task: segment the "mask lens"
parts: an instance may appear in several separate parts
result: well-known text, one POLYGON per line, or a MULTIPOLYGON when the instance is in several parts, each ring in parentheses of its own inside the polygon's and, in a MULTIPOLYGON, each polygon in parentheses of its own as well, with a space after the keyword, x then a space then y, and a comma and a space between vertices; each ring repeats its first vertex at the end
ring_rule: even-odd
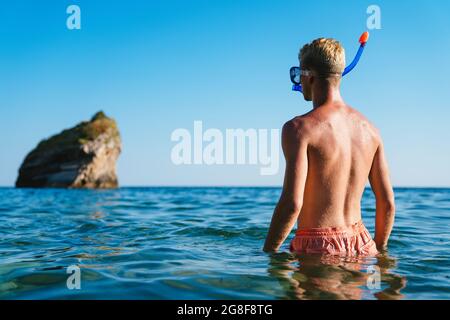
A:
POLYGON ((300 68, 298 67, 291 67, 290 70, 290 76, 291 82, 297 85, 301 84, 300 83, 300 68))

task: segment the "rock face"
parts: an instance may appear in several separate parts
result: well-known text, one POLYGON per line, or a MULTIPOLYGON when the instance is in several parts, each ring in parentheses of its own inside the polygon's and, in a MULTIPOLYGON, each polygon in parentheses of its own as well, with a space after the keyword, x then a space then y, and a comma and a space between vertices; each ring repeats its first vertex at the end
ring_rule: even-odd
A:
POLYGON ((46 187, 69 188, 115 188, 119 185, 116 173, 116 161, 121 151, 121 141, 119 132, 115 121, 100 111, 88 122, 82 122, 70 129, 65 130, 60 133, 40 142, 26 157, 19 170, 19 174, 15 187, 29 187, 42 188, 46 187))

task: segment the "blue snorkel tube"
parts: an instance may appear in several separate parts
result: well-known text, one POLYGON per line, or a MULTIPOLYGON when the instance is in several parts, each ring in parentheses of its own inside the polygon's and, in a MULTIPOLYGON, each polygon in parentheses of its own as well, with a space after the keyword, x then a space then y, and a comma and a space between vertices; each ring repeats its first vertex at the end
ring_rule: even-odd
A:
MULTIPOLYGON (((344 70, 342 74, 342 76, 344 76, 352 70, 357 64, 364 50, 364 49, 369 37, 369 33, 366 31, 360 36, 359 40, 360 46, 353 60, 344 70)), ((295 84, 292 86, 292 90, 302 92, 302 87, 300 83, 300 68, 298 67, 292 67, 290 70, 290 74, 291 82, 295 84)))

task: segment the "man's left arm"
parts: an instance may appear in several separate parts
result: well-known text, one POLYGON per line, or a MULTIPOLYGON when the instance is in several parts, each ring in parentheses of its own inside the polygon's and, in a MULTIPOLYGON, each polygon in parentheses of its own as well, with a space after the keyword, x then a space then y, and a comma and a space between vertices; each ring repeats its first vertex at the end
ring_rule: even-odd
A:
POLYGON ((282 147, 286 162, 285 176, 282 193, 274 212, 263 250, 267 252, 272 251, 277 251, 290 233, 297 220, 303 204, 303 198, 306 179, 308 169, 307 152, 307 142, 305 136, 302 132, 302 128, 297 124, 293 124, 291 120, 283 126, 282 135, 282 147))

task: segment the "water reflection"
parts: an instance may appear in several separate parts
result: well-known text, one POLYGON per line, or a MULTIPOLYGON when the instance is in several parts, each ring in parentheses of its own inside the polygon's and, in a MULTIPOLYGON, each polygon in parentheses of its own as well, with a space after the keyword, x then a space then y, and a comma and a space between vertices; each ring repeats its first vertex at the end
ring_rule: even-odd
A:
POLYGON ((375 258, 377 259, 376 264, 380 269, 381 273, 381 281, 388 284, 388 285, 384 290, 374 293, 374 296, 378 299, 383 300, 388 299, 392 300, 396 300, 404 298, 404 294, 401 294, 401 290, 405 288, 407 283, 406 277, 396 274, 390 271, 397 268, 397 262, 394 258, 389 256, 387 252, 379 255, 375 258))
POLYGON ((271 254, 268 273, 277 279, 284 291, 284 295, 279 299, 350 299, 354 300, 367 299, 403 299, 401 291, 406 285, 406 278, 391 272, 396 266, 396 260, 385 253, 374 257, 346 257, 315 255, 296 255, 284 252, 271 254))

